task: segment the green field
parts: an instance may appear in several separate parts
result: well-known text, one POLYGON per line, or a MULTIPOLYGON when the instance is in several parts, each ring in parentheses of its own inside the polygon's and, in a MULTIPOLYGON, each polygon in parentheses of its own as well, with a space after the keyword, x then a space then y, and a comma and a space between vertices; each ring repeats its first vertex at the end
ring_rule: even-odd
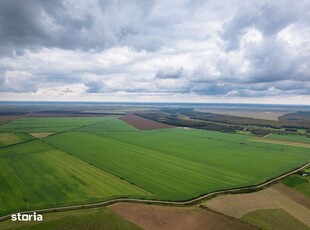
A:
POLYGON ((86 230, 92 229, 93 230, 119 230, 117 229, 126 230, 140 230, 141 228, 122 217, 114 213, 108 209, 104 207, 100 208, 83 210, 78 210, 55 213, 44 214, 44 222, 12 222, 10 219, 0 224, 0 229, 3 230, 43 230, 67 229, 86 230))
POLYGON ((306 163, 310 158, 309 150, 302 148, 272 144, 263 143, 248 141, 248 137, 241 135, 230 134, 210 131, 198 130, 186 130, 175 128, 176 129, 157 130, 128 133, 112 133, 104 132, 95 134, 103 137, 117 140, 126 143, 163 153, 170 156, 174 156, 180 159, 186 159, 197 163, 220 168, 217 177, 222 177, 221 170, 226 170, 232 173, 243 174, 253 178, 252 182, 261 182, 265 179, 280 173, 294 168, 301 164, 306 163))
POLYGON ((305 136, 297 135, 282 135, 272 134, 268 134, 268 135, 264 137, 268 139, 279 140, 288 141, 297 142, 306 143, 310 143, 310 138, 305 136))
POLYGON ((285 211, 281 209, 263 209, 261 210, 253 211, 245 215, 240 219, 242 220, 259 228, 259 229, 268 230, 290 230, 294 229, 303 230, 308 230, 309 228, 304 224, 294 217, 285 211))
POLYGON ((41 132, 59 132, 69 130, 76 128, 93 124, 97 123, 111 119, 111 117, 67 117, 65 118, 24 118, 18 119, 0 126, 0 132, 24 132, 28 133, 41 132))
POLYGON ((137 129, 118 119, 114 118, 114 120, 112 117, 112 119, 96 124, 83 127, 76 130, 77 131, 98 132, 107 131, 137 131, 137 129))
POLYGON ((144 131, 139 131, 114 117, 90 117, 86 118, 25 118, 0 126, 1 133, 11 130, 13 135, 27 135, 20 132, 61 132, 56 134, 27 142, 1 148, 0 157, 0 166, 2 170, 0 176, 0 215, 17 211, 74 204, 81 204, 121 197, 149 198, 161 200, 186 200, 213 191, 257 184, 307 163, 310 158, 309 150, 305 148, 275 144, 249 141, 247 136, 192 129, 188 130, 179 128, 144 131))
POLYGON ((289 177, 282 180, 282 183, 286 185, 287 186, 292 188, 309 197, 310 197, 310 186, 309 181, 310 177, 308 176, 304 177, 297 175, 293 175, 289 177))
POLYGON ((63 205, 84 203, 110 199, 118 197, 153 197, 150 193, 144 190, 80 160, 53 147, 39 140, 35 140, 29 142, 1 149, 0 158, 0 166, 1 170, 0 179, 0 215, 23 210, 31 210, 44 207, 53 207, 63 205))
POLYGON ((140 186, 156 194, 159 198, 167 200, 184 200, 216 190, 245 186, 262 182, 269 178, 274 177, 301 165, 309 160, 309 154, 307 149, 261 143, 246 142, 246 137, 237 135, 195 130, 175 129, 135 132, 104 132, 92 134, 77 132, 68 132, 45 138, 46 141, 81 159, 87 161, 140 186))
POLYGON ((33 137, 27 134, 21 133, 0 133, 0 147, 4 147, 5 146, 14 144, 22 142, 29 140, 34 139, 33 137))

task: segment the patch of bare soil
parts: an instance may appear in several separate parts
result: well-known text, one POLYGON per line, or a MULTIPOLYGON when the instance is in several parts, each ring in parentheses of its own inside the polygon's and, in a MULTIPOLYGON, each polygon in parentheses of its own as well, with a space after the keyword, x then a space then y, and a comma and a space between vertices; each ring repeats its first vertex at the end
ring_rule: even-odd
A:
POLYGON ((136 128, 140 130, 145 130, 160 129, 169 128, 173 128, 174 126, 169 125, 161 123, 151 120, 144 118, 133 114, 129 114, 118 118, 121 120, 136 128))
POLYGON ((310 198, 309 198, 303 194, 294 190, 295 189, 289 188, 289 187, 282 184, 277 184, 272 187, 277 191, 290 198, 296 202, 300 204, 309 209, 310 209, 310 198))
POLYGON ((30 135, 36 138, 41 138, 49 136, 55 133, 29 133, 30 135))
POLYGON ((282 209, 302 222, 308 226, 310 226, 310 210, 303 205, 293 199, 285 193, 282 187, 282 191, 278 191, 279 189, 276 185, 276 187, 273 186, 257 192, 246 194, 223 195, 207 201, 204 205, 211 209, 225 214, 236 218, 240 218, 249 212, 258 210, 263 209, 269 209, 278 208, 282 209))
POLYGON ((214 213, 210 211, 196 207, 174 207, 150 205, 126 203, 117 203, 119 204, 114 204, 108 207, 110 209, 134 223, 147 230, 157 230, 161 229, 174 230, 197 230, 214 229, 218 230, 225 229, 239 230, 248 229, 256 229, 252 226, 242 222, 225 216, 221 214, 214 213))
POLYGON ((21 116, 0 116, 0 125, 7 123, 16 119, 20 117, 21 116))

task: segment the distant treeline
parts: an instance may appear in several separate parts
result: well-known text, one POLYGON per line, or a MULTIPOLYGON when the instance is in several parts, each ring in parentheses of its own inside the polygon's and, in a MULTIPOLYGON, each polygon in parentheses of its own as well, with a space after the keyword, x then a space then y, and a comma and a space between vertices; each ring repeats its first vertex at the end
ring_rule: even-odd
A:
POLYGON ((291 113, 283 115, 278 118, 278 121, 286 127, 289 128, 298 128, 302 127, 310 129, 310 112, 298 112, 296 113, 291 113))
MULTIPOLYGON (((164 108, 159 111, 153 111, 145 113, 137 113, 137 115, 153 120, 164 123, 177 126, 194 128, 218 131, 234 133, 238 131, 246 131, 258 136, 263 136, 270 133, 284 134, 289 133, 293 133, 298 134, 296 129, 307 129, 307 132, 310 133, 310 123, 307 123, 302 120, 294 120, 293 122, 284 116, 280 122, 262 119, 258 119, 238 116, 199 112, 192 109, 180 108, 164 108)), ((287 116, 290 118, 296 115, 287 116)), ((309 114, 302 116, 310 116, 309 114)), ((300 113, 298 116, 300 117, 300 113)))

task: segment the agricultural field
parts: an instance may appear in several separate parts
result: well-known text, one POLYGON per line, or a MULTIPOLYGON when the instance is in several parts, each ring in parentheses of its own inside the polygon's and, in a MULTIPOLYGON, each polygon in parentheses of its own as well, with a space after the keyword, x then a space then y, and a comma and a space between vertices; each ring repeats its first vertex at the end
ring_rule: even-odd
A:
POLYGON ((174 207, 153 205, 149 205, 129 203, 119 203, 108 206, 109 209, 122 216, 145 229, 156 230, 164 229, 175 230, 184 230, 193 229, 197 230, 214 229, 218 229, 222 230, 226 229, 233 230, 252 230, 257 229, 250 225, 236 219, 233 219, 228 217, 196 206, 192 207, 174 207))
MULTIPOLYGON (((90 203, 123 197, 172 201, 184 201, 215 191, 258 184, 296 168, 308 162, 310 158, 308 148, 269 143, 265 143, 250 141, 248 136, 185 128, 157 126, 152 130, 144 130, 115 116, 100 117, 22 118, 0 126, 0 137, 20 137, 24 142, 15 142, 14 146, 1 146, 0 157, 0 166, 2 170, 0 177, 0 215, 4 215, 19 211, 90 203)), ((155 123, 141 117, 141 124, 147 126, 155 123)), ((135 116, 134 121, 139 124, 139 117, 135 116)))
POLYGON ((245 137, 240 135, 174 128, 170 129, 134 132, 96 132, 92 133, 78 132, 67 132, 45 138, 45 141, 79 158, 106 170, 146 189, 153 192, 162 199, 171 200, 184 200, 217 190, 257 184, 304 164, 309 160, 309 153, 307 149, 288 146, 251 142, 245 137))
POLYGON ((18 143, 33 139, 33 137, 27 134, 21 133, 0 133, 0 147, 2 147, 18 143))
POLYGON ((274 140, 280 140, 294 142, 305 143, 309 143, 310 145, 310 138, 305 136, 297 135, 282 135, 270 134, 266 136, 263 138, 274 140))
POLYGON ((140 130, 150 130, 157 129, 172 128, 173 126, 161 123, 147 119, 144 118, 133 114, 128 114, 128 115, 120 117, 120 121, 121 120, 131 125, 140 130))
POLYGON ((240 219, 243 220, 243 221, 253 225, 259 228, 259 229, 270 230, 290 230, 294 229, 303 230, 308 230, 309 228, 310 227, 304 224, 294 217, 290 215, 285 211, 282 209, 261 209, 263 210, 258 210, 247 213, 247 214, 240 219))
POLYGON ((1 170, 0 179, 0 215, 2 215, 23 210, 31 210, 39 208, 52 207, 74 204, 86 203, 110 199, 118 197, 153 197, 155 196, 146 191, 123 180, 80 160, 49 145, 39 140, 35 140, 1 149, 0 158, 0 166, 1 170))
POLYGON ((78 210, 62 212, 50 213, 44 215, 44 222, 13 222, 10 220, 3 222, 1 226, 1 230, 9 230, 13 229, 20 230, 41 230, 64 229, 76 229, 85 230, 89 229, 112 230, 116 230, 120 229, 125 230, 142 230, 141 228, 104 207, 100 208, 83 210, 78 210))
POLYGON ((56 133, 48 133, 44 132, 41 132, 37 133, 27 133, 30 135, 36 138, 41 138, 51 135, 56 133))
POLYGON ((137 129, 130 125, 116 118, 109 118, 103 122, 91 125, 76 129, 76 131, 97 132, 106 131, 136 131, 137 129))
POLYGON ((298 142, 288 141, 284 140, 280 140, 270 139, 259 137, 253 137, 255 138, 250 138, 249 141, 265 143, 274 144, 290 146, 293 146, 306 148, 310 148, 310 143, 298 142))
POLYGON ((0 132, 24 132, 28 133, 51 132, 60 132, 68 130, 97 123, 102 122, 111 118, 107 117, 85 117, 87 118, 81 117, 65 117, 61 118, 22 118, 0 126, 0 132))
POLYGON ((309 182, 310 176, 303 176, 303 177, 299 175, 293 175, 283 180, 282 183, 291 188, 292 188, 297 191, 309 197, 310 199, 310 184, 309 182))
POLYGON ((246 194, 232 194, 219 196, 204 203, 204 205, 211 209, 229 216, 243 220, 262 229, 281 229, 279 226, 287 226, 283 229, 306 229, 310 227, 309 217, 310 213, 309 207, 310 201, 308 197, 303 195, 280 183, 257 192, 246 194), (292 227, 297 226, 297 228, 292 227), (274 216, 274 218, 270 217, 274 216))
MULTIPOLYGON (((4 124, 19 118, 21 116, 14 115, 16 116, 6 116, 0 115, 0 125, 4 124)), ((1 115, 1 111, 0 113, 1 115)))

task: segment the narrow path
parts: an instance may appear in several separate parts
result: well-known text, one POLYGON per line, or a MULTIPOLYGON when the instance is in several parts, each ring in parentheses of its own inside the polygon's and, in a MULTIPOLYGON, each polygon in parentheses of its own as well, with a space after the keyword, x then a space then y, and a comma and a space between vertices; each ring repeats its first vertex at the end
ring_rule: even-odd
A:
MULTIPOLYGON (((31 214, 34 212, 42 214, 43 213, 57 212, 64 211, 80 209, 100 207, 101 206, 105 206, 120 202, 127 202, 147 204, 171 205, 176 206, 186 206, 195 204, 207 198, 217 195, 229 193, 247 192, 248 191, 258 190, 264 187, 280 180, 286 177, 306 168, 310 166, 310 162, 309 162, 298 168, 267 181, 257 185, 247 187, 231 189, 223 190, 218 191, 209 193, 186 201, 166 201, 154 200, 144 199, 124 198, 120 198, 99 202, 81 205, 73 205, 60 207, 41 209, 25 211, 19 213, 24 214, 31 214)), ((0 217, 0 222, 6 220, 10 219, 12 214, 10 214, 0 217)))

